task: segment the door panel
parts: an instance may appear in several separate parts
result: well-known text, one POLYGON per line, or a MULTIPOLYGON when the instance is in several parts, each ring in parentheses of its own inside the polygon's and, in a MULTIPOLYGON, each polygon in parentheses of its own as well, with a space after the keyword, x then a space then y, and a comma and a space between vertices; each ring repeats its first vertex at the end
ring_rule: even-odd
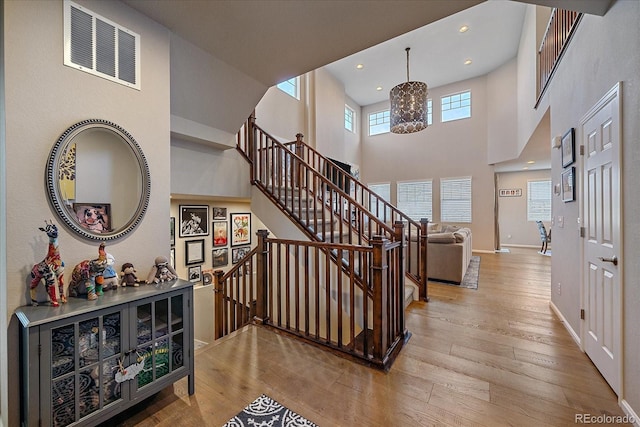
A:
POLYGON ((617 85, 583 118, 581 132, 585 153, 583 167, 584 184, 583 193, 583 209, 586 234, 584 241, 584 278, 583 289, 585 313, 585 320, 583 324, 584 349, 615 392, 619 394, 620 388, 621 352, 621 297, 622 293, 621 264, 612 260, 621 259, 622 237, 620 226, 620 209, 621 205, 620 184, 620 135, 619 86, 617 85))

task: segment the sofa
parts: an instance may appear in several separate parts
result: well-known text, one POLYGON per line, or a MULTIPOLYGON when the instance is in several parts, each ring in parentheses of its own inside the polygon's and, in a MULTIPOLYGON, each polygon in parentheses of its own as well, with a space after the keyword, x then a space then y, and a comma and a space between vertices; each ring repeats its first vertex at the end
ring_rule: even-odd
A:
MULTIPOLYGON (((427 271, 428 279, 453 283, 460 284, 463 279, 469 265, 472 254, 472 234, 469 228, 435 224, 429 224, 427 238, 427 271)), ((410 244, 412 245, 411 258, 417 257, 416 239, 412 236, 410 244)), ((411 262, 417 262, 413 258, 411 262)))

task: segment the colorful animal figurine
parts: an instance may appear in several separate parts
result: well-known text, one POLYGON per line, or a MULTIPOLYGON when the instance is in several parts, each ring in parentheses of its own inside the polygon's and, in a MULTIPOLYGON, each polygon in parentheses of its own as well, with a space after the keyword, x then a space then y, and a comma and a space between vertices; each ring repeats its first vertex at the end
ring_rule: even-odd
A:
POLYGON ((58 234, 58 230, 55 224, 50 220, 48 224, 45 219, 45 228, 39 227, 39 230, 44 231, 47 235, 49 239, 48 250, 47 254, 43 261, 33 266, 31 273, 30 295, 32 305, 37 307, 36 293, 36 289, 39 283, 43 281, 52 306, 58 307, 59 303, 56 293, 56 282, 57 284, 61 303, 66 303, 67 301, 64 290, 64 263, 61 258, 57 240, 58 234))
POLYGON ((132 263, 123 263, 122 267, 120 275, 121 275, 120 284, 123 287, 129 286, 138 287, 140 282, 136 275, 137 270, 134 267, 132 263))
POLYGON ((165 281, 169 281, 178 278, 177 274, 173 268, 169 263, 167 257, 163 256, 159 256, 155 258, 154 265, 151 270, 147 279, 147 283, 153 283, 157 284, 165 281))
POLYGON ((69 286, 69 295, 74 296, 78 296, 86 293, 88 300, 96 300, 98 296, 103 295, 103 275, 104 271, 107 266, 107 259, 105 249, 105 244, 101 243, 99 247, 99 257, 92 260, 85 260, 75 266, 74 268, 69 286))
POLYGON ((103 283, 102 287, 103 291, 106 290, 117 289, 118 285, 118 275, 113 267, 115 263, 115 258, 109 253, 106 254, 107 261, 107 265, 102 275, 103 277, 103 283))

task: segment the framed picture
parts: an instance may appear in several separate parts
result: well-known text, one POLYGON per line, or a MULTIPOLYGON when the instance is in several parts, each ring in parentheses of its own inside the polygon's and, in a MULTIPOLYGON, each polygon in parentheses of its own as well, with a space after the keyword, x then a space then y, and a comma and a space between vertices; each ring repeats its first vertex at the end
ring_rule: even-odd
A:
POLYGON ((176 266, 175 261, 175 247, 172 247, 170 250, 170 263, 171 267, 175 270, 176 266))
POLYGON ((112 231, 111 209, 111 205, 107 203, 73 203, 73 209, 74 213, 80 226, 94 233, 107 233, 112 231))
POLYGON ((575 135, 574 128, 571 128, 562 138, 561 146, 562 156, 562 166, 563 168, 568 166, 575 162, 575 135))
POLYGON ((233 248, 232 251, 232 264, 237 264, 245 255, 251 251, 251 247, 249 246, 245 246, 243 247, 233 248))
POLYGON ((208 227, 208 215, 209 207, 205 205, 180 205, 180 215, 179 219, 180 223, 180 237, 185 237, 206 236, 209 234, 208 227))
POLYGON ((203 286, 212 285, 213 283, 213 275, 214 271, 211 269, 204 269, 206 270, 202 270, 202 276, 203 286))
POLYGON ((231 246, 235 246, 249 244, 251 243, 251 214, 247 213, 233 213, 230 215, 231 223, 231 246))
POLYGON ((565 202, 570 202, 575 200, 575 167, 572 167, 562 172, 562 200, 565 202))
POLYGON ((170 220, 170 245, 173 246, 175 245, 175 217, 171 217, 170 220))
POLYGON ((191 282, 200 282, 202 279, 202 272, 201 265, 196 265, 198 266, 192 266, 188 268, 188 273, 190 283, 191 282))
POLYGON ((217 249, 212 249, 212 261, 213 267, 226 267, 228 264, 228 248, 221 248, 217 249))
POLYGON ((185 264, 188 265, 200 263, 204 262, 204 239, 197 240, 185 241, 185 264))
POLYGON ((227 221, 215 221, 212 223, 213 235, 213 247, 227 246, 228 240, 227 236, 228 234, 228 225, 227 221))
POLYGON ((219 207, 213 207, 213 220, 226 220, 227 218, 227 208, 219 207))

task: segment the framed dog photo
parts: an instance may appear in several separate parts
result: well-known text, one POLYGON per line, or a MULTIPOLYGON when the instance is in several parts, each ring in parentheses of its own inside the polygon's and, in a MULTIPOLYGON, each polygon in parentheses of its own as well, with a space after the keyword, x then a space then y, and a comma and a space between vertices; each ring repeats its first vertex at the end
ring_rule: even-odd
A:
POLYGON ((188 237, 205 236, 209 235, 208 222, 209 207, 205 205, 180 205, 179 210, 180 232, 179 237, 188 237))
POLYGON ((88 230, 93 233, 107 233, 112 231, 111 209, 111 205, 107 203, 73 203, 73 210, 80 226, 88 230))
POLYGON ((575 132, 573 127, 562 137, 561 147, 562 155, 562 166, 563 168, 568 166, 575 162, 575 132))
POLYGON ((251 214, 247 213, 233 213, 230 215, 231 225, 231 246, 236 246, 243 245, 251 243, 251 214))

